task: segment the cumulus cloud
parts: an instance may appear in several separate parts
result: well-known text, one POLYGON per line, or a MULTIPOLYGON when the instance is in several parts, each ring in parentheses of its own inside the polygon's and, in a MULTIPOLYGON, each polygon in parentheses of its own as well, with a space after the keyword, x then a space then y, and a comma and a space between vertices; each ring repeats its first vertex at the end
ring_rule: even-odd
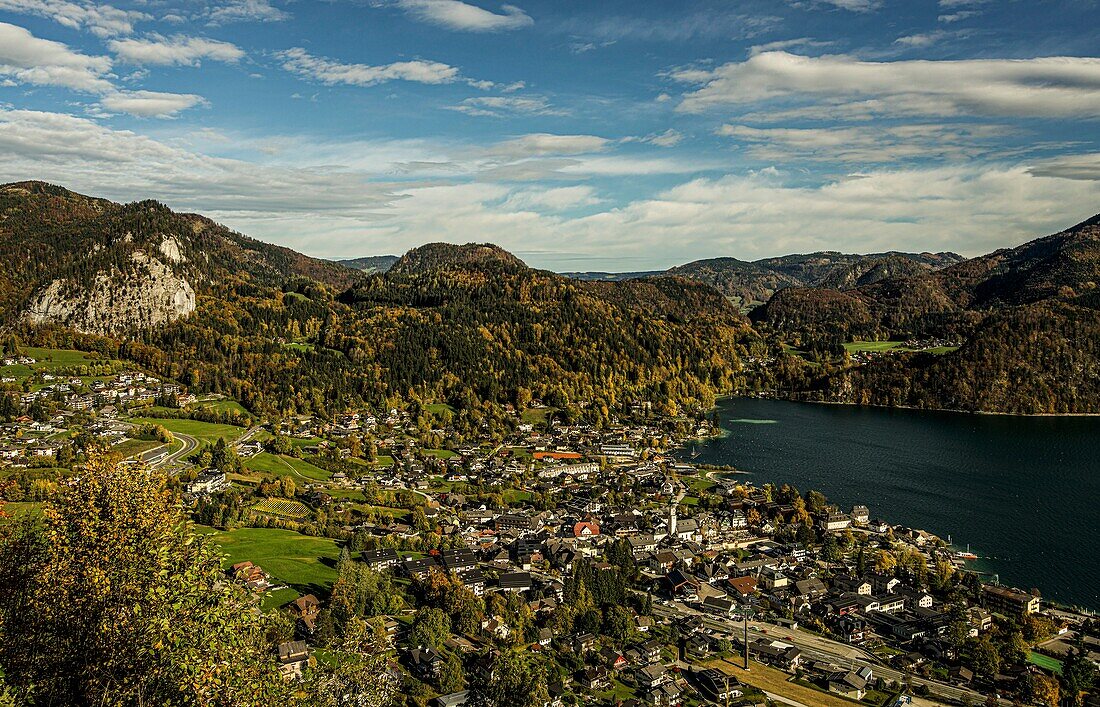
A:
POLYGON ((64 44, 36 37, 25 29, 14 25, 0 23, 0 75, 13 83, 60 87, 100 95, 100 106, 108 111, 122 112, 141 117, 171 117, 188 108, 204 103, 202 97, 190 94, 179 94, 145 91, 121 91, 110 80, 111 58, 90 56, 73 50, 64 44))
POLYGON ((162 118, 173 117, 185 110, 195 106, 205 104, 205 100, 200 96, 192 94, 178 94, 141 90, 137 91, 122 91, 109 94, 100 99, 100 103, 107 111, 121 112, 140 117, 155 117, 162 118))
POLYGON ((459 0, 382 0, 376 5, 390 5, 398 7, 417 19, 453 30, 476 32, 493 32, 525 28, 534 25, 534 20, 521 8, 508 4, 503 5, 499 14, 459 0))
POLYGON ((567 111, 552 107, 544 97, 538 96, 482 96, 465 99, 460 104, 448 107, 453 110, 474 116, 495 117, 506 117, 512 115, 544 115, 561 116, 568 115, 567 111))
POLYGON ((67 0, 0 0, 0 11, 32 15, 47 18, 72 29, 87 30, 100 37, 131 34, 135 22, 152 19, 150 15, 139 11, 119 9, 109 4, 93 2, 75 2, 67 0))
POLYGON ((108 46, 119 58, 133 64, 154 65, 175 65, 198 66, 203 59, 234 63, 245 57, 245 52, 232 43, 198 37, 179 35, 167 37, 158 34, 154 34, 142 39, 130 38, 110 41, 108 46))
POLYGON ((678 110, 697 113, 718 107, 753 104, 771 100, 832 100, 840 102, 878 100, 896 105, 904 114, 1025 116, 1093 118, 1100 114, 1100 58, 1055 57, 1020 60, 985 60, 868 62, 845 56, 806 57, 783 52, 764 52, 741 62, 728 63, 713 69, 684 68, 670 74, 674 79, 700 87, 684 96, 678 110))
POLYGON ((430 84, 441 84, 455 82, 459 77, 459 69, 440 62, 420 60, 406 61, 377 66, 340 62, 312 55, 302 48, 293 48, 278 53, 284 68, 302 77, 328 85, 372 86, 390 81, 398 80, 430 84))
POLYGON ((111 90, 112 86, 105 76, 111 69, 110 58, 86 55, 71 49, 65 44, 36 37, 27 30, 15 25, 0 23, 0 76, 8 76, 16 82, 44 86, 57 86, 87 92, 102 92, 111 90))

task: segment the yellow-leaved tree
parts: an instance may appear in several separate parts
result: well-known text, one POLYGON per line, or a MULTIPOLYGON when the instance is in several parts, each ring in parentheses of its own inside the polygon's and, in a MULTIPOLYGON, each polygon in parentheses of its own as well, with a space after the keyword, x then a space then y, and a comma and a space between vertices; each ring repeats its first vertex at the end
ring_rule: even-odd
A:
POLYGON ((41 519, 22 519, 0 529, 0 660, 7 682, 21 703, 61 705, 268 705, 293 701, 295 688, 280 680, 265 635, 266 618, 242 588, 226 581, 218 548, 193 530, 160 475, 141 466, 120 466, 111 456, 94 453, 45 508, 41 519))

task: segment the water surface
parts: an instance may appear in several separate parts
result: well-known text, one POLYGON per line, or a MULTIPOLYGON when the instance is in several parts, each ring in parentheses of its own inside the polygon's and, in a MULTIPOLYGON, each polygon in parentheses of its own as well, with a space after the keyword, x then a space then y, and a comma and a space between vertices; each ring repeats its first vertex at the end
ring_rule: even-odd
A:
POLYGON ((1002 583, 1041 590, 1044 597, 1100 611, 1100 418, 995 416, 795 403, 775 400, 731 399, 718 404, 726 435, 697 445, 697 462, 732 465, 748 472, 756 485, 790 483, 804 492, 816 487, 847 510, 857 502, 870 506, 872 517, 927 530, 988 558, 971 564, 976 569, 998 574, 1002 583))

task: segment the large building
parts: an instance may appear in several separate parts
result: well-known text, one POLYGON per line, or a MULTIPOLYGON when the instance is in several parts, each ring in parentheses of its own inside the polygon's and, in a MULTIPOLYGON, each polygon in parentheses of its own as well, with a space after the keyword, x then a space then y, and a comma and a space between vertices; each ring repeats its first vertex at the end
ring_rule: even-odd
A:
POLYGON ((995 585, 985 584, 983 588, 983 604, 991 611, 1007 615, 1019 615, 1038 612, 1040 604, 1040 597, 1015 589, 995 585))

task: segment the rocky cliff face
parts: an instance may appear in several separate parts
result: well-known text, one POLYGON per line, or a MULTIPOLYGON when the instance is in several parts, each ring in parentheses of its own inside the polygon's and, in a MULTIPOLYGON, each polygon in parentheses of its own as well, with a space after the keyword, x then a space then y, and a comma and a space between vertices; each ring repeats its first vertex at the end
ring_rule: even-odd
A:
MULTIPOLYGON (((131 253, 127 271, 112 267, 109 271, 101 271, 82 283, 67 279, 55 279, 33 296, 24 315, 33 324, 51 323, 65 325, 86 333, 115 334, 130 330, 144 329, 189 315, 195 310, 195 291, 189 282, 158 258, 138 250, 131 253)), ((167 259, 178 263, 182 260, 177 243, 167 238, 160 246, 160 254, 167 259)))

